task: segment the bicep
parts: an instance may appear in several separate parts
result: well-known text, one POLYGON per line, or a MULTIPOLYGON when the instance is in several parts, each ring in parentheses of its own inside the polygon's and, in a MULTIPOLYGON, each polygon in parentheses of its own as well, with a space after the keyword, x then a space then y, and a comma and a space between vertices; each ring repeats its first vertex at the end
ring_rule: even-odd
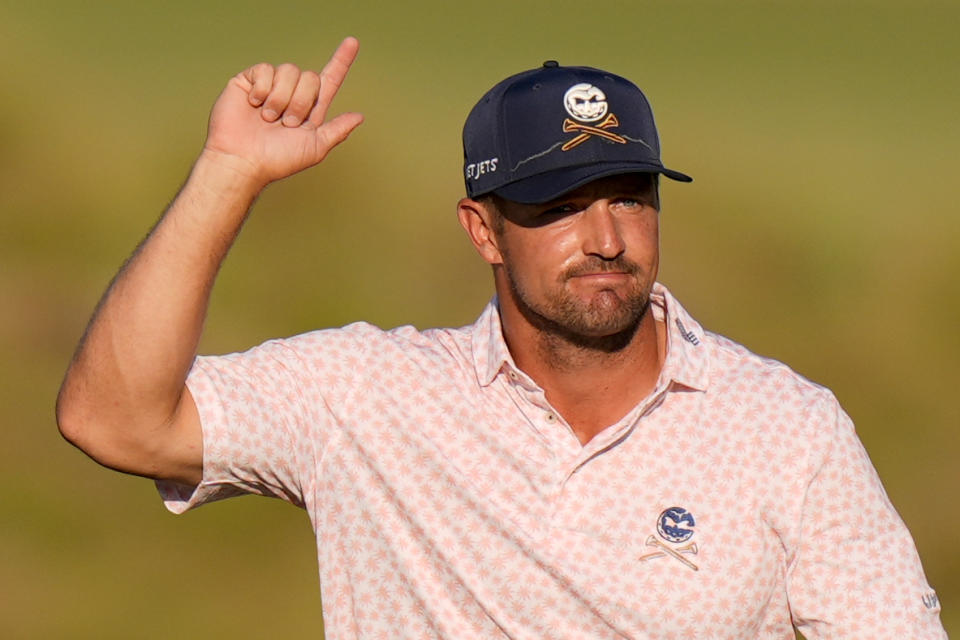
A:
POLYGON ((188 387, 185 386, 168 431, 167 437, 162 438, 159 446, 157 462, 159 466, 149 476, 155 479, 169 480, 189 486, 196 486, 201 482, 203 470, 203 441, 200 415, 194 398, 188 387))
POLYGON ((98 449, 84 449, 91 457, 104 466, 126 473, 147 477, 156 480, 170 480, 184 485, 195 486, 202 480, 203 450, 201 422, 195 400, 185 385, 176 406, 169 419, 153 428, 144 426, 124 432, 111 443, 106 443, 98 449))

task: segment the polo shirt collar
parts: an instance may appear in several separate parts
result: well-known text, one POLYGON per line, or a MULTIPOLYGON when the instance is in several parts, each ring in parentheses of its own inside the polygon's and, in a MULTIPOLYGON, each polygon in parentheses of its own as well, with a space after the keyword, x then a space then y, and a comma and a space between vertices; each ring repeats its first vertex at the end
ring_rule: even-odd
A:
MULTIPOLYGON (((693 319, 673 296, 666 287, 656 282, 651 295, 651 309, 659 319, 664 319, 668 330, 667 341, 667 356, 660 378, 697 390, 706 390, 708 383, 708 350, 705 344, 705 332, 701 325, 693 319)), ((472 329, 472 350, 475 369, 480 386, 489 386, 500 373, 514 373, 523 380, 533 384, 523 372, 517 368, 504 340, 496 295, 483 311, 472 329)))
POLYGON ((708 388, 709 378, 709 352, 706 342, 705 330, 682 306, 673 296, 666 287, 659 283, 655 283, 651 296, 651 308, 658 318, 664 319, 667 330, 667 355, 661 374, 661 379, 674 382, 693 389, 704 391, 708 388))
POLYGON ((474 363, 478 380, 481 386, 489 386, 500 372, 508 373, 512 371, 521 373, 514 362, 503 337, 497 296, 494 296, 492 300, 488 303, 473 327, 472 338, 472 347, 474 363))

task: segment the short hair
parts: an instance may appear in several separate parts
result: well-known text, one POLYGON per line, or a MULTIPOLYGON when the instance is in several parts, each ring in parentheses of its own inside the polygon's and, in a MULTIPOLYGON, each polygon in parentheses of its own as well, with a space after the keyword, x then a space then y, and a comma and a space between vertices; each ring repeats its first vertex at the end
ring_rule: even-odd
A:
POLYGON ((491 227, 495 233, 500 234, 503 232, 504 224, 503 208, 507 202, 504 198, 492 192, 478 197, 477 201, 484 205, 491 213, 491 227))

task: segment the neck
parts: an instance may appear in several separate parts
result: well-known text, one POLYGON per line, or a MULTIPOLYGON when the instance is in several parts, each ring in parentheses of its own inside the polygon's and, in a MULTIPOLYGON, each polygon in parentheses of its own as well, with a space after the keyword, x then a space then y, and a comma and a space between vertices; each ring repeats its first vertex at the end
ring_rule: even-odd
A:
POLYGON ((618 421, 649 394, 656 385, 665 356, 666 332, 662 324, 657 322, 648 306, 636 325, 616 334, 601 337, 575 336, 531 319, 511 300, 501 299, 500 310, 505 340, 517 366, 542 387, 550 404, 561 413, 583 444, 606 427, 618 421))

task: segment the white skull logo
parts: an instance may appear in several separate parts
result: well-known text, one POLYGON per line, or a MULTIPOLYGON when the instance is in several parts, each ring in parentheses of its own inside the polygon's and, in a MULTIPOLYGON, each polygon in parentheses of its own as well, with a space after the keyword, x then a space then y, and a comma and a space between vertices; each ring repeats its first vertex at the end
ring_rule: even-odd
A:
POLYGON ((564 105, 568 113, 574 118, 583 122, 591 122, 599 120, 606 115, 608 108, 605 95, 600 89, 587 83, 580 83, 569 88, 564 95, 564 105))

